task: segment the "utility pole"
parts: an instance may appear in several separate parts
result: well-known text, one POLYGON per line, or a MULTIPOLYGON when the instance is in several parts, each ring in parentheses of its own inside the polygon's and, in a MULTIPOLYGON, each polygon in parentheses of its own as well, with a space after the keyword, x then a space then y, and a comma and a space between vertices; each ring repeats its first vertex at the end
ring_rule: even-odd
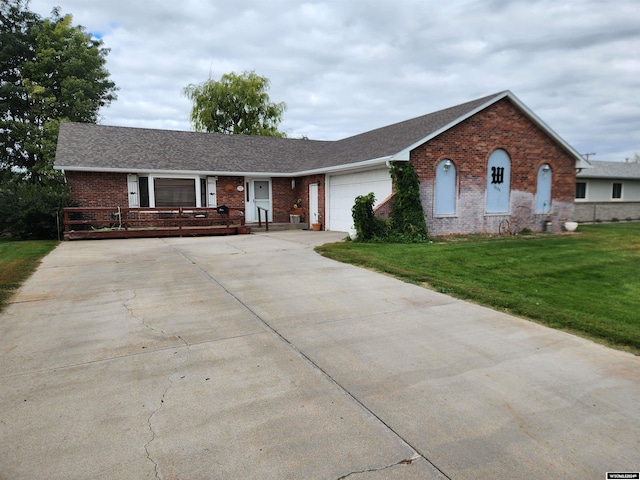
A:
POLYGON ((589 156, 596 155, 596 153, 594 152, 590 153, 587 153, 581 155, 584 157, 588 162, 589 160, 589 156))

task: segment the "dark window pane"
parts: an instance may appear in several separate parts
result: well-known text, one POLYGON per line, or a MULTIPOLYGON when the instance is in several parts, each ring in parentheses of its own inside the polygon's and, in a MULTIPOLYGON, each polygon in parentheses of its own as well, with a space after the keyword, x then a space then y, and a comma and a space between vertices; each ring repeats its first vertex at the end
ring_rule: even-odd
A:
POLYGON ((155 201, 156 207, 195 207, 196 203, 195 188, 195 183, 194 179, 184 179, 154 178, 155 201))
POLYGON ((576 184, 576 191, 575 198, 578 199, 585 199, 586 197, 586 183, 584 182, 579 182, 577 183, 576 184))
POLYGON ((140 207, 144 208, 149 207, 149 196, 148 177, 138 177, 139 185, 139 197, 140 207))
POLYGON ((622 197, 622 183, 613 183, 612 196, 613 199, 621 199, 622 197))

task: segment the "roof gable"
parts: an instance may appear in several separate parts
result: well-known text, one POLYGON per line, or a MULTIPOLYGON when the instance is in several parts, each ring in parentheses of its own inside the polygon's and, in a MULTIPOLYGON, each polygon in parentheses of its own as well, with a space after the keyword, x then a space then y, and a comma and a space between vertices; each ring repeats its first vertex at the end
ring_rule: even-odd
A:
POLYGON ((566 142, 512 93, 509 91, 504 91, 454 108, 466 106, 471 107, 461 111, 459 115, 451 119, 451 121, 432 131, 422 138, 404 148, 393 156, 392 160, 405 161, 409 160, 411 151, 429 141, 444 132, 452 128, 467 119, 479 113, 483 110, 506 98, 562 148, 574 158, 576 162, 576 168, 589 168, 589 163, 572 147, 566 142))

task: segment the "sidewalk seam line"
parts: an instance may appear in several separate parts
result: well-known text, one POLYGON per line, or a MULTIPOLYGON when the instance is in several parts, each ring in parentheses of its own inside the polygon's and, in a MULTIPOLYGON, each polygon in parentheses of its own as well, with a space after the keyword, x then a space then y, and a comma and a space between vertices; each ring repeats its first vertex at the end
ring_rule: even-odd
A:
POLYGON ((442 470, 427 458, 415 447, 410 442, 405 439, 388 424, 337 381, 327 372, 309 357, 299 349, 282 334, 267 322, 251 308, 202 267, 173 245, 169 247, 206 276, 211 281, 222 288, 228 294, 233 298, 249 312, 271 332, 279 338, 294 351, 308 362, 320 372, 344 393, 384 426, 391 432, 402 442, 409 447, 447 479, 452 479, 442 470))

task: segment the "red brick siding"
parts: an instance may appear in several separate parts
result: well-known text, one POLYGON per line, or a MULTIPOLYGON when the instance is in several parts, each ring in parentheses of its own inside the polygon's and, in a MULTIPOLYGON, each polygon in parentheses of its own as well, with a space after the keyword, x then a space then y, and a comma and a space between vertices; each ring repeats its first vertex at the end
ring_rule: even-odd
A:
POLYGON ((295 202, 300 197, 297 182, 294 188, 292 188, 292 178, 274 177, 272 180, 272 195, 273 221, 277 223, 288 223, 290 219, 289 216, 295 202))
POLYGON ((68 171, 65 172, 70 191, 71 201, 78 206, 85 207, 128 207, 128 195, 127 174, 123 173, 91 172, 84 172, 68 171))
POLYGON ((392 194, 390 195, 382 202, 375 207, 374 208, 374 212, 375 216, 382 218, 390 218, 392 212, 396 201, 395 187, 392 194))
POLYGON ((324 190, 325 179, 324 175, 311 175, 313 176, 290 178, 278 177, 272 178, 273 216, 273 221, 286 223, 290 221, 290 215, 294 205, 298 199, 302 200, 302 215, 301 222, 309 222, 309 185, 320 182, 318 193, 319 212, 322 218, 324 218, 325 212, 324 190), (292 179, 295 184, 292 189, 292 179))
POLYGON ((511 192, 510 203, 512 216, 520 204, 528 207, 520 217, 519 225, 537 231, 542 229, 545 216, 534 214, 538 168, 546 162, 552 167, 552 207, 554 230, 560 231, 562 225, 572 214, 575 189, 575 160, 521 112, 508 99, 504 99, 412 151, 410 159, 420 179, 422 200, 430 233, 434 235, 457 233, 496 233, 501 220, 510 216, 485 214, 485 194, 488 157, 497 149, 504 149, 511 158, 511 192), (434 217, 433 210, 436 165, 445 158, 452 160, 456 167, 458 179, 458 198, 456 215, 452 217, 434 217))
POLYGON ((240 208, 245 208, 245 203, 246 187, 244 177, 236 176, 218 176, 216 184, 216 195, 217 205, 225 205, 229 207, 240 208), (241 191, 237 189, 240 186, 244 187, 241 191))
MULTIPOLYGON (((70 188, 72 201, 79 206, 86 207, 128 207, 128 193, 127 174, 123 173, 91 172, 81 172, 69 171, 65 173, 70 188)), ((308 222, 308 184, 320 182, 319 193, 319 211, 324 219, 324 175, 295 178, 295 187, 292 189, 292 178, 272 177, 273 216, 273 222, 289 222, 289 216, 294 204, 298 199, 302 199, 303 219, 308 222)), ((237 176, 218 176, 216 184, 216 197, 218 205, 226 205, 230 207, 245 208, 246 192, 246 178, 237 176), (244 187, 242 191, 237 190, 239 185, 244 187)))
POLYGON ((325 174, 313 175, 299 178, 296 182, 300 189, 300 196, 303 200, 304 210, 306 214, 304 218, 307 223, 310 221, 309 216, 309 185, 314 184, 318 184, 318 212, 320 216, 320 221, 322 230, 326 228, 325 190, 326 183, 325 174))

